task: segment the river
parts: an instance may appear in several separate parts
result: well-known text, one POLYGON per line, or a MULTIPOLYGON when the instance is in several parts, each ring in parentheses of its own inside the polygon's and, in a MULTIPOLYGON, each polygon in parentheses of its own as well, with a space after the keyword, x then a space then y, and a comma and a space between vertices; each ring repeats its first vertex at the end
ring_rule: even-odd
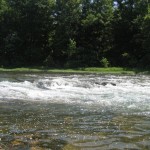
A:
POLYGON ((91 74, 87 75, 63 74, 39 74, 5 73, 1 73, 0 76, 0 149, 9 150, 79 150, 124 150, 122 149, 146 150, 150 149, 150 76, 144 75, 136 75, 132 76, 124 75, 107 75, 91 74))

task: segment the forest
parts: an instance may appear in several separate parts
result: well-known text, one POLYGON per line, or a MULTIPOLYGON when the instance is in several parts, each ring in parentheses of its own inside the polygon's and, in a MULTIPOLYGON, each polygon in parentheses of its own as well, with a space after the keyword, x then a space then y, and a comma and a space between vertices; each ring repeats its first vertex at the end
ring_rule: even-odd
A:
POLYGON ((142 68, 150 69, 150 4, 149 0, 0 0, 0 67, 42 66, 56 68, 62 67, 66 68, 87 67, 119 67, 142 68))

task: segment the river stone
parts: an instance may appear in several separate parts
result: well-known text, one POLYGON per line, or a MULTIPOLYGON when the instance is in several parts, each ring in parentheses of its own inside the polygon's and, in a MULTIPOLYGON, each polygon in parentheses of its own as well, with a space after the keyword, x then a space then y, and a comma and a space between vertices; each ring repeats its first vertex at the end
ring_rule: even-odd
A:
POLYGON ((116 83, 110 82, 102 82, 101 85, 106 86, 107 84, 111 84, 112 86, 116 86, 116 83))

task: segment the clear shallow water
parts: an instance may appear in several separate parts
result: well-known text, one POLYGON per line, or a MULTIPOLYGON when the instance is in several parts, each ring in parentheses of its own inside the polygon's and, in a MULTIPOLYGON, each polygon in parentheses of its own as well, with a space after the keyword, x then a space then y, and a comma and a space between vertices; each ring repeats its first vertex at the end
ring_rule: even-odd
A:
POLYGON ((73 150, 79 150, 124 149, 150 149, 150 76, 124 76, 102 75, 59 75, 35 74, 37 75, 29 74, 1 74, 0 77, 0 146, 4 149, 12 149, 16 150, 25 149, 32 149, 73 150))

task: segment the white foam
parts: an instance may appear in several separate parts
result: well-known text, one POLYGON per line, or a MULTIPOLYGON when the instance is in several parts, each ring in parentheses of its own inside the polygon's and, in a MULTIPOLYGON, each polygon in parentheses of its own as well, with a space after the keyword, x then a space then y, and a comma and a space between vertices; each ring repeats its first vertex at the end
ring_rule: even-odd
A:
POLYGON ((137 108, 141 106, 147 107, 145 103, 150 104, 150 76, 81 76, 75 75, 77 76, 52 76, 54 77, 47 76, 44 78, 43 76, 39 77, 35 76, 34 82, 26 81, 20 82, 16 82, 4 81, 0 82, 0 99, 5 100, 9 100, 13 99, 24 100, 36 101, 36 100, 53 102, 54 103, 75 103, 88 104, 114 106, 120 105, 121 106, 125 106, 130 109, 131 108, 137 108), (105 86, 101 83, 106 82, 105 86), (112 85, 116 83, 116 86, 112 85))

